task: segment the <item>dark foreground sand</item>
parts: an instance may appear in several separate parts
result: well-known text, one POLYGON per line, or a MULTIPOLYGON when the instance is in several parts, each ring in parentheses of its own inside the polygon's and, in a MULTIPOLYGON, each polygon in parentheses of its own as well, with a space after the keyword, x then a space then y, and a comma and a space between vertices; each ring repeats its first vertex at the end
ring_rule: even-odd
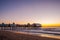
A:
POLYGON ((43 37, 31 35, 26 34, 16 33, 11 32, 7 31, 0 31, 0 40, 60 40, 60 39, 56 39, 52 38, 43 37))

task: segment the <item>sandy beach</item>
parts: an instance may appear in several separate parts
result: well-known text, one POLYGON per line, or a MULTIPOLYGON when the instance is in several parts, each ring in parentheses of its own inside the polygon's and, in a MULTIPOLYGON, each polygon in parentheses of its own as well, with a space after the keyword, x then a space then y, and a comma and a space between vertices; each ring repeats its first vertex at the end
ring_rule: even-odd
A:
POLYGON ((17 33, 6 31, 0 31, 0 40, 60 40, 60 39, 49 38, 47 37, 42 37, 34 35, 23 34, 21 33, 17 33))

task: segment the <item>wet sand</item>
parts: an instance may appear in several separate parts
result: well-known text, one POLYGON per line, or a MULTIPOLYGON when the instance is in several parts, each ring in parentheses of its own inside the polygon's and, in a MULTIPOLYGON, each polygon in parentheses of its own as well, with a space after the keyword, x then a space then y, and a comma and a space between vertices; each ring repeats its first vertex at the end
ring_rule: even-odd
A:
POLYGON ((56 39, 52 38, 44 37, 33 35, 24 34, 20 33, 16 33, 7 31, 0 31, 0 40, 60 40, 60 39, 56 39))

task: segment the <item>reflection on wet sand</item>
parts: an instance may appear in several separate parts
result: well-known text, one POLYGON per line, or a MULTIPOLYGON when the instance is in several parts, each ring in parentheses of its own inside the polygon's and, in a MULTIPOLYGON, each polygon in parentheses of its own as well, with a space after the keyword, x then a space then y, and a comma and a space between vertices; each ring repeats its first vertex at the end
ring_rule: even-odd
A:
POLYGON ((15 30, 15 33, 20 33, 25 34, 34 35, 42 37, 46 37, 53 38, 60 39, 60 36, 58 35, 48 34, 38 33, 34 33, 22 32, 16 32, 15 30))
POLYGON ((60 39, 52 38, 44 37, 32 35, 29 35, 23 32, 19 33, 21 32, 17 32, 13 33, 15 32, 5 31, 0 31, 0 40, 60 40, 60 39))
POLYGON ((48 34, 42 34, 39 36, 46 37, 55 38, 60 39, 60 36, 48 34))

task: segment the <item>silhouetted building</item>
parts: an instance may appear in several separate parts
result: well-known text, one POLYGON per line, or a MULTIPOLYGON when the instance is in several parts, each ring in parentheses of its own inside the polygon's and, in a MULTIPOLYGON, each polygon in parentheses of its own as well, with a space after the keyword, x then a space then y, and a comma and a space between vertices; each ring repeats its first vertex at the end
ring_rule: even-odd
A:
POLYGON ((9 25, 12 27, 16 27, 16 24, 14 23, 9 25))
POLYGON ((4 27, 7 25, 3 23, 2 24, 1 26, 4 27))
POLYGON ((35 27, 42 27, 41 24, 37 23, 33 23, 32 26, 35 27))
POLYGON ((40 30, 42 26, 40 25, 42 24, 37 23, 33 23, 32 25, 33 29, 39 30, 39 28, 40 30))
POLYGON ((30 27, 31 26, 30 23, 27 23, 27 27, 30 27))
POLYGON ((11 27, 11 24, 8 24, 8 27, 11 27))

